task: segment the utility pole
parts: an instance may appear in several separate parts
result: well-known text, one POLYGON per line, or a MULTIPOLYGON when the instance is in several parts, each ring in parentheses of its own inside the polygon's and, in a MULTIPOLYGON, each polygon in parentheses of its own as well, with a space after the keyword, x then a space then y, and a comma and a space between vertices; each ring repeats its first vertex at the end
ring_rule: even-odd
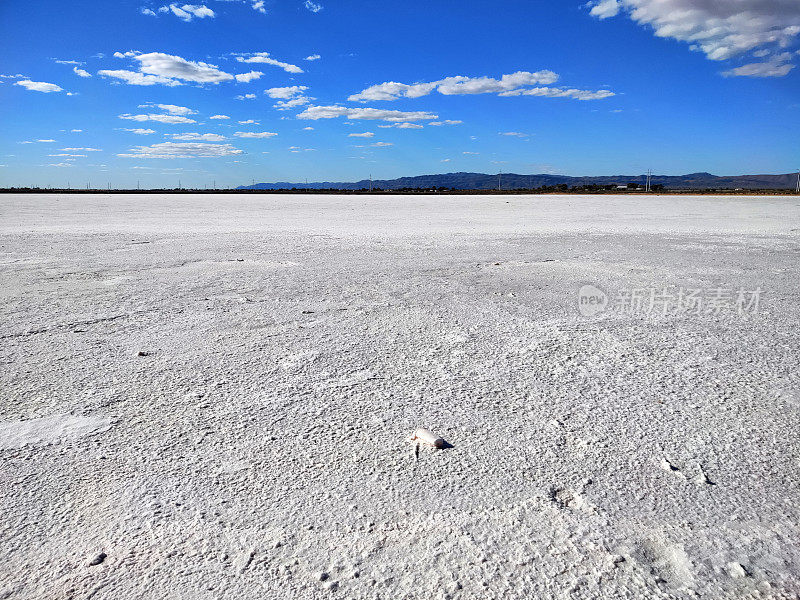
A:
POLYGON ((141 181, 137 180, 137 190, 140 190, 140 182, 141 181))
POLYGON ((649 169, 648 170, 646 181, 646 192, 650 192, 651 190, 651 181, 652 171, 653 170, 649 169))
POLYGON ((498 173, 498 191, 501 191, 501 173, 498 173))
POLYGON ((216 189, 216 180, 213 180, 213 189, 216 189))
POLYGON ((369 191, 372 192, 372 176, 370 173, 369 178, 369 191))
POLYGON ((800 193, 800 172, 799 170, 798 175, 797 181, 795 193, 800 193))

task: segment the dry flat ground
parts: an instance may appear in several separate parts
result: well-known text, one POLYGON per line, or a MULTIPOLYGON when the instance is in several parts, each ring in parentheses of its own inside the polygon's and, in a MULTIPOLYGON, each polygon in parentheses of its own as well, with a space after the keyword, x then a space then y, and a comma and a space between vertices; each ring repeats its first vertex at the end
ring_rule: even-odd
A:
POLYGON ((800 198, 536 197, 129 196, 3 195, 0 209, 0 599, 467 598, 796 598, 800 592, 800 359, 798 264, 800 257, 800 198), (577 311, 577 290, 590 282, 612 293, 623 288, 763 290, 757 314, 724 306, 712 313, 606 312, 587 318, 577 311), (418 451, 404 439, 419 425, 446 437, 452 449, 418 451))

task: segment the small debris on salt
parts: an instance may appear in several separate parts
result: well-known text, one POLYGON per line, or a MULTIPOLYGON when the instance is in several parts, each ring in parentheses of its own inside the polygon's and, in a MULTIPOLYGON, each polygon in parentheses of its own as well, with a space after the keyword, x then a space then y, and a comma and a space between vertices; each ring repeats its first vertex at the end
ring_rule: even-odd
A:
POLYGON ((417 428, 409 439, 409 441, 423 443, 439 449, 446 447, 446 443, 444 439, 423 428, 417 428))

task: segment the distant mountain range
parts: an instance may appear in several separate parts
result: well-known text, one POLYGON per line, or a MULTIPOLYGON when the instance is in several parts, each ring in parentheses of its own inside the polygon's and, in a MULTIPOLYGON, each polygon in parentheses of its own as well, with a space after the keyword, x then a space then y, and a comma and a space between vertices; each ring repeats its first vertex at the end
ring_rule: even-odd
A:
MULTIPOLYGON (((719 176, 704 172, 677 176, 652 175, 651 185, 662 185, 667 189, 687 190, 692 189, 795 189, 798 174, 719 176)), ((385 180, 374 180, 370 183, 373 189, 393 190, 441 187, 466 190, 498 190, 498 175, 475 173, 458 172, 454 173, 424 175, 385 180)), ((503 190, 528 189, 562 185, 569 187, 591 185, 602 186, 636 184, 644 186, 646 175, 630 175, 573 177, 562 175, 541 174, 523 175, 504 172, 500 177, 500 184, 503 190)), ((287 182, 259 183, 247 186, 240 186, 236 189, 329 189, 356 190, 370 188, 369 179, 353 182, 320 182, 298 183, 287 182)))

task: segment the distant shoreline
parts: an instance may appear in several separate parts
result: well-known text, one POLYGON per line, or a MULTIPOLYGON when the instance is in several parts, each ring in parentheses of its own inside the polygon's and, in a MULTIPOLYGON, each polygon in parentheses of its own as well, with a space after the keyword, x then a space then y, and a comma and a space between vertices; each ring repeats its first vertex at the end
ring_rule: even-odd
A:
POLYGON ((299 188, 283 189, 192 189, 184 188, 162 189, 89 189, 25 188, 0 188, 0 194, 140 194, 144 195, 157 194, 205 194, 282 195, 292 194, 309 195, 370 195, 375 196, 414 195, 489 195, 508 196, 531 195, 574 195, 578 196, 595 195, 622 196, 692 196, 696 195, 733 196, 800 196, 794 189, 744 189, 740 190, 722 189, 686 189, 664 190, 647 192, 643 190, 558 190, 528 189, 496 190, 474 189, 467 190, 449 189, 413 189, 397 190, 303 189, 299 188))

